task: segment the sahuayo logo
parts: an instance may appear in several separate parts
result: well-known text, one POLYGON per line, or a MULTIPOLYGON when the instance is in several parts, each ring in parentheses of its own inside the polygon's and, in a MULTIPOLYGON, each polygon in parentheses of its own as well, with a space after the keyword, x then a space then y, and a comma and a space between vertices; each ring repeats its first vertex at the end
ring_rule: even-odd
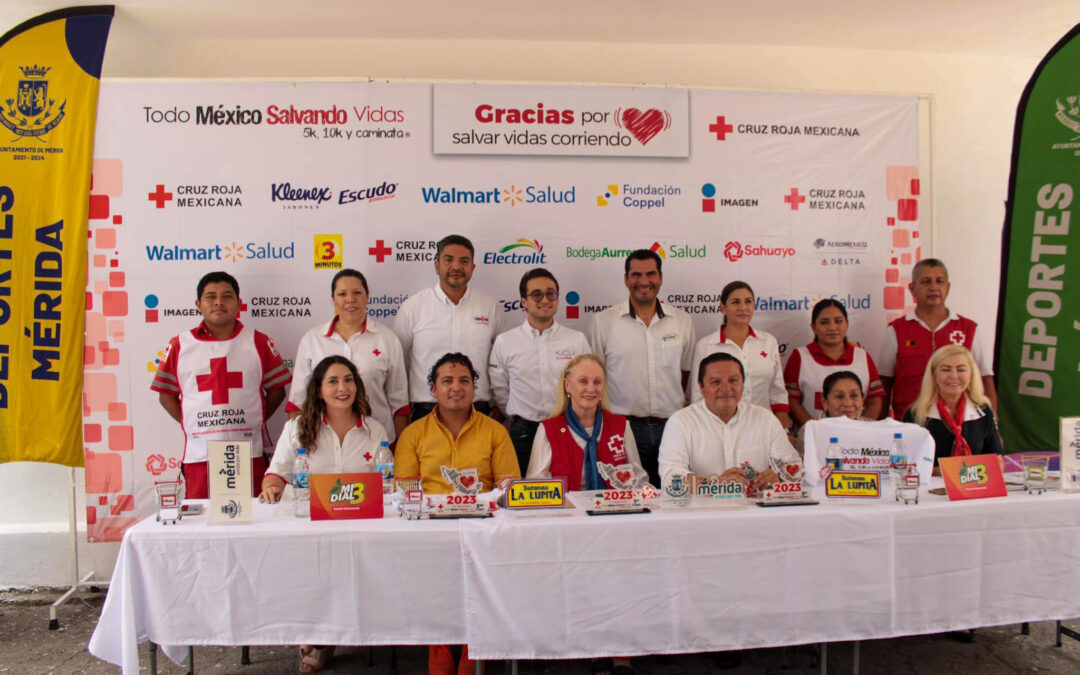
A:
POLYGON ((710 213, 715 212, 718 206, 723 207, 755 207, 759 206, 759 200, 755 198, 745 198, 729 196, 727 197, 717 197, 717 189, 713 183, 706 183, 701 186, 702 202, 701 208, 702 212, 710 213))
POLYGON ((335 190, 325 186, 307 186, 295 187, 289 182, 271 184, 271 202, 285 202, 285 209, 316 209, 323 204, 334 200, 339 205, 363 202, 375 202, 393 198, 399 184, 383 180, 379 185, 335 190))
POLYGON ((624 183, 621 187, 617 184, 608 185, 606 191, 597 196, 597 207, 607 207, 614 196, 622 194, 622 199, 618 201, 625 207, 646 210, 667 207, 667 198, 681 195, 681 188, 671 185, 654 185, 650 184, 638 185, 624 183))
POLYGON ((773 257, 786 258, 795 255, 795 249, 791 247, 771 247, 746 243, 742 243, 737 241, 730 241, 725 244, 724 251, 725 258, 731 262, 736 262, 745 257, 773 257))
POLYGON ((548 264, 547 256, 543 251, 543 247, 537 240, 519 239, 514 242, 503 247, 497 252, 485 252, 482 259, 484 264, 520 264, 541 265, 548 264))
POLYGON ((698 246, 689 244, 668 243, 666 247, 656 240, 648 249, 658 254, 663 260, 685 258, 705 258, 707 254, 707 245, 702 245, 698 246))
POLYGON ((295 255, 295 242, 276 245, 271 242, 239 242, 233 241, 223 246, 219 244, 199 247, 187 247, 176 245, 153 244, 145 246, 147 260, 166 262, 193 261, 221 261, 236 262, 240 260, 270 260, 293 259, 295 255))
POLYGON ((447 188, 439 186, 421 187, 422 196, 425 203, 442 204, 505 204, 511 206, 541 204, 573 204, 576 200, 576 186, 566 189, 552 186, 522 185, 513 184, 506 188, 494 187, 490 189, 464 189, 453 187, 447 188))
POLYGON ((243 190, 239 184, 185 184, 174 187, 171 191, 166 191, 166 184, 156 184, 154 191, 148 193, 148 201, 155 202, 155 209, 163 209, 170 201, 180 208, 227 208, 243 206, 241 197, 243 190))

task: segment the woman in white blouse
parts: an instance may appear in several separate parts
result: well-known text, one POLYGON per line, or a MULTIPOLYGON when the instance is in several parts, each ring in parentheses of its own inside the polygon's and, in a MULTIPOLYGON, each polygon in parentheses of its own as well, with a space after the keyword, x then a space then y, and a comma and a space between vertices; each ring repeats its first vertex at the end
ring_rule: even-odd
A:
MULTIPOLYGON (((788 396, 784 382, 777 339, 769 333, 751 328, 751 321, 754 314, 755 296, 750 286, 744 281, 732 281, 721 290, 720 309, 724 317, 718 332, 704 336, 696 343, 691 374, 696 374, 700 363, 707 356, 713 353, 724 352, 733 355, 742 362, 745 373, 743 399, 772 411, 786 431, 792 426, 788 396)), ((693 380, 690 385, 690 402, 698 402, 703 397, 693 380)))
MULTIPOLYGON (((380 423, 370 417, 371 412, 360 376, 352 362, 341 356, 330 356, 321 360, 311 373, 300 412, 285 425, 262 483, 260 501, 274 503, 280 501, 285 485, 292 483, 292 470, 297 448, 307 448, 311 474, 330 473, 375 472, 374 456, 381 443, 387 440, 386 432, 380 423)), ((334 646, 301 645, 299 649, 301 658, 300 673, 314 673, 322 670, 333 653, 334 646)))
POLYGON ((367 317, 369 294, 368 285, 362 273, 352 269, 343 269, 333 277, 331 288, 335 316, 331 321, 312 328, 300 339, 294 364, 292 387, 285 410, 291 419, 299 414, 313 367, 325 357, 333 355, 344 356, 354 363, 365 386, 372 411, 370 415, 380 422, 392 442, 408 423, 409 410, 407 377, 401 344, 390 328, 367 317))

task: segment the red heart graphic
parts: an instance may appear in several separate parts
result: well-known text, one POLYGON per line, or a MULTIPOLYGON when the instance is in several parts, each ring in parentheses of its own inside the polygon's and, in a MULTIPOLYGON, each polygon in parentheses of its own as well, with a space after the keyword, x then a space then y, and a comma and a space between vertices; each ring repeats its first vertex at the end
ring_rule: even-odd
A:
POLYGON ((472 475, 465 475, 461 476, 459 480, 463 487, 467 488, 471 487, 476 480, 476 477, 472 475))
POLYGON ((797 475, 800 469, 800 465, 790 464, 785 466, 785 469, 789 475, 793 477, 797 475))
POLYGON ((643 112, 636 108, 627 108, 622 113, 621 119, 623 127, 644 146, 664 128, 665 114, 655 108, 643 112))
POLYGON ((616 471, 616 479, 625 485, 629 481, 632 476, 632 472, 627 470, 616 471))

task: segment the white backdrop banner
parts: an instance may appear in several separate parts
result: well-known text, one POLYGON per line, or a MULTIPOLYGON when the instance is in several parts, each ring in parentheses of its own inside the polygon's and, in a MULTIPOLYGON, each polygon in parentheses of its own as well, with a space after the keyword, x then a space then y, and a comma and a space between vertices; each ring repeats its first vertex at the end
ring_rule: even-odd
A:
MULTIPOLYGON (((290 365, 302 333, 332 316, 329 281, 342 266, 360 269, 370 281, 370 316, 389 325, 403 299, 434 282, 434 243, 448 233, 463 233, 474 241, 478 266, 471 284, 502 300, 504 312, 520 315, 517 281, 531 267, 546 266, 558 277, 562 292, 559 321, 585 331, 594 313, 625 298, 623 257, 634 248, 651 248, 664 259, 661 300, 693 313, 699 337, 718 329, 719 290, 732 279, 749 281, 756 294, 755 327, 775 333, 785 356, 811 339, 809 308, 825 296, 843 300, 851 316, 850 338, 877 354, 888 318, 904 310, 907 278, 919 254, 918 112, 916 99, 651 88, 275 82, 107 82, 102 83, 91 202, 84 403, 89 535, 92 541, 117 540, 135 520, 153 512, 153 480, 176 479, 184 436, 148 387, 169 338, 198 324, 195 284, 206 271, 227 270, 240 280, 243 322, 270 335, 290 365)), ((279 411, 269 426, 275 439, 285 419, 279 411)))

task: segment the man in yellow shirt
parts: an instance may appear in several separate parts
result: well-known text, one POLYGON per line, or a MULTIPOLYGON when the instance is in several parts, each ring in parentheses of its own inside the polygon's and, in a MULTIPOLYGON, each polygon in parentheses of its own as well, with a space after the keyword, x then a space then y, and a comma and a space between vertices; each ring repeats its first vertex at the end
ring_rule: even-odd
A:
POLYGON ((473 407, 474 388, 478 375, 467 355, 455 352, 446 354, 437 360, 427 377, 436 404, 432 412, 407 427, 398 439, 395 455, 395 476, 400 480, 420 478, 424 493, 443 494, 455 492, 477 493, 491 490, 507 479, 520 478, 521 473, 510 437, 503 426, 486 415, 476 412, 473 407))
MULTIPOLYGON (((400 480, 420 479, 424 493, 445 494, 455 492, 476 493, 490 490, 504 480, 520 478, 520 469, 509 434, 501 424, 473 408, 475 383, 479 376, 468 357, 457 352, 445 354, 437 360, 428 375, 428 383, 436 404, 432 412, 406 427, 399 437, 395 452, 395 476, 400 480)), ((474 672, 474 662, 469 659, 466 645, 431 645, 429 649, 429 673, 436 675, 449 675, 474 672)))

